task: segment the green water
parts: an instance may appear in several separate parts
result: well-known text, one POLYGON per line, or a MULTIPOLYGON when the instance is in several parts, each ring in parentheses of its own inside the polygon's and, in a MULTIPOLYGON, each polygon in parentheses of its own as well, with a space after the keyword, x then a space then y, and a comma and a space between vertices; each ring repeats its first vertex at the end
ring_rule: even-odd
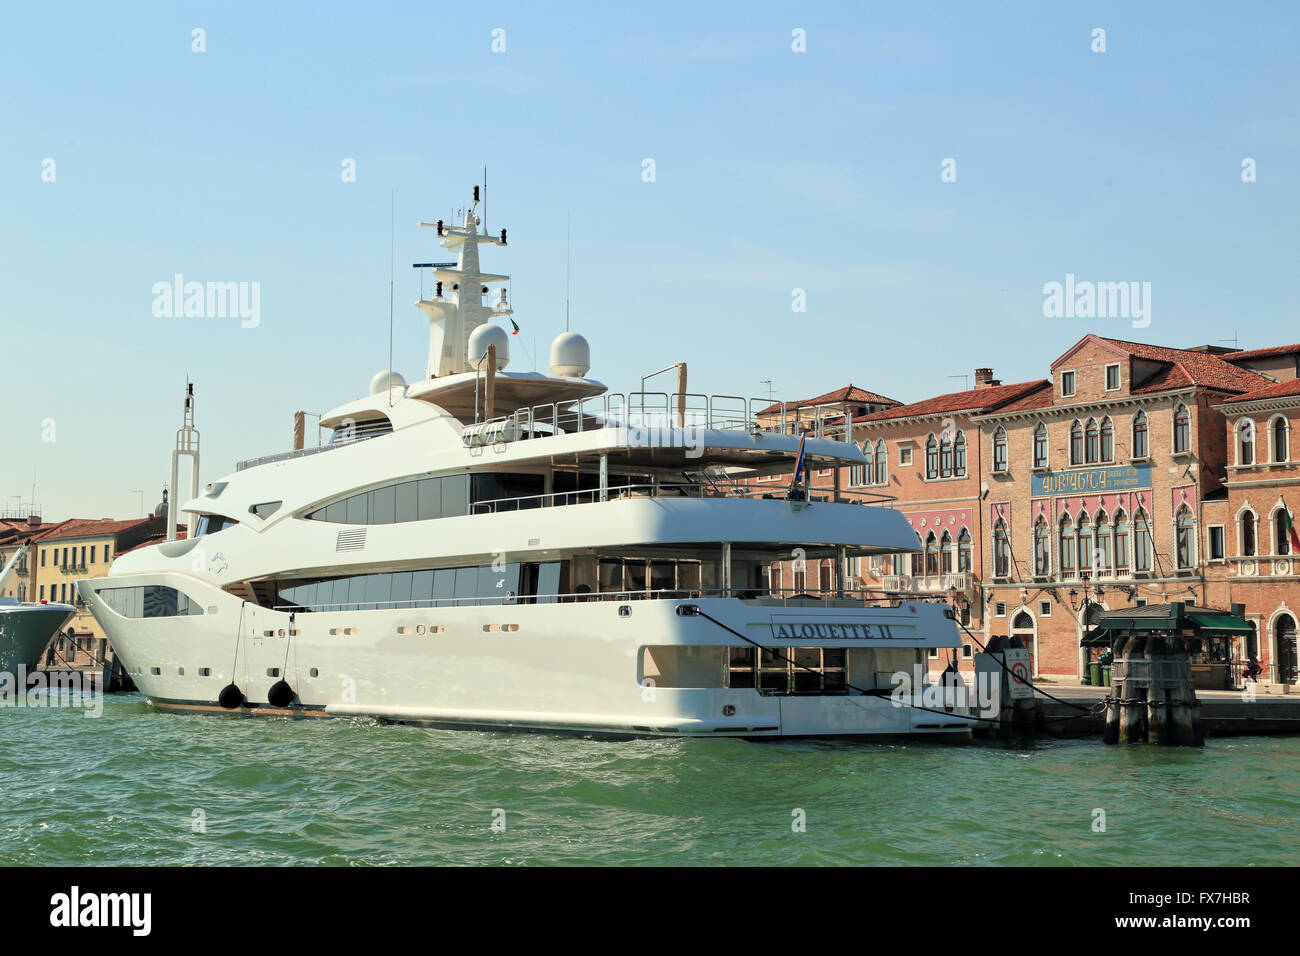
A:
POLYGON ((1300 738, 1213 739, 1204 749, 1108 748, 1091 741, 1047 741, 1022 749, 983 744, 770 742, 703 740, 610 742, 544 735, 435 731, 348 720, 295 722, 160 714, 134 695, 111 697, 97 720, 76 709, 0 709, 1 863, 8 864, 1019 864, 1105 865, 1291 864, 1300 845, 1300 738), (1106 833, 1092 832, 1094 808, 1106 810, 1106 833), (493 809, 505 810, 505 832, 493 832, 493 809), (798 809, 806 814, 806 832, 792 831, 798 809))

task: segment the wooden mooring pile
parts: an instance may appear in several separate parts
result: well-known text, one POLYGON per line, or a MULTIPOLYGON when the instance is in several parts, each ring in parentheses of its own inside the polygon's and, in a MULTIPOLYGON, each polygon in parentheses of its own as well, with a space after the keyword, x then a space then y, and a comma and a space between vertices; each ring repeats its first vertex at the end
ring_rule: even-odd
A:
POLYGON ((1232 680, 1231 666, 1202 663, 1215 658, 1229 661, 1232 638, 1251 632, 1237 605, 1231 611, 1174 603, 1102 611, 1096 618, 1096 626, 1083 639, 1084 648, 1108 647, 1113 651, 1112 694, 1107 697, 1103 739, 1106 744, 1146 742, 1161 745, 1201 746, 1204 742, 1192 655, 1197 656, 1200 679, 1227 684, 1232 680))

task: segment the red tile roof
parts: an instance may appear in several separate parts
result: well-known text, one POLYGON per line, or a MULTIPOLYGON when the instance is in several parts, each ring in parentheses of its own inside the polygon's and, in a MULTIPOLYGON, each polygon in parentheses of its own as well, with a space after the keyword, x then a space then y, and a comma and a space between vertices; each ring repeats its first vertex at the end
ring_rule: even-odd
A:
POLYGON ((1024 399, 1041 391, 1047 396, 1046 404, 1050 403, 1051 384, 1047 379, 1012 384, 981 387, 942 395, 908 405, 904 405, 856 417, 857 422, 871 422, 937 415, 952 412, 980 413, 999 409, 1014 401, 1024 399))
MULTIPOLYGON (((150 536, 134 546, 118 551, 116 556, 120 557, 142 548, 162 543, 166 541, 166 531, 150 536)), ((185 525, 179 525, 177 532, 177 540, 184 540, 187 536, 187 530, 185 525)))
POLYGON ((43 540, 110 535, 114 535, 157 519, 147 518, 121 520, 105 519, 71 519, 61 523, 61 526, 49 533, 41 536, 43 540))
MULTIPOLYGON (((1167 364, 1171 366, 1131 391, 1138 394, 1196 385, 1231 392, 1245 392, 1267 385, 1270 380, 1254 372, 1237 367, 1218 355, 1197 351, 1157 346, 1098 336, 1096 338, 1126 352, 1139 359, 1167 364)), ((1240 353, 1231 353, 1234 358, 1240 353)))
MULTIPOLYGON (((850 384, 819 396, 794 402, 785 403, 787 408, 847 402, 869 404, 901 405, 898 401, 850 384)), ((780 411, 782 403, 777 402, 761 410, 758 414, 768 414, 780 411)))
POLYGON ((1300 397, 1300 377, 1289 381, 1271 384, 1257 390, 1234 396, 1225 400, 1224 404, 1235 403, 1292 396, 1300 397))
POLYGON ((1266 358, 1296 353, 1300 353, 1300 343, 1285 345, 1249 350, 1242 350, 1233 352, 1224 356, 1226 360, 1233 363, 1261 358, 1266 358))

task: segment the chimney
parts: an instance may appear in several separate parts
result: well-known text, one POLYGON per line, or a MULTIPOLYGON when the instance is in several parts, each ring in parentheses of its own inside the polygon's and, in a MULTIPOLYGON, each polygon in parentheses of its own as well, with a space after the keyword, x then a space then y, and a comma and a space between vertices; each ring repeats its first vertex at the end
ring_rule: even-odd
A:
POLYGON ((993 370, 990 368, 975 368, 974 373, 975 389, 988 387, 999 384, 999 382, 993 379, 993 370))
POLYGON ((34 530, 40 527, 42 522, 41 516, 37 515, 30 515, 27 522, 29 530, 34 530))

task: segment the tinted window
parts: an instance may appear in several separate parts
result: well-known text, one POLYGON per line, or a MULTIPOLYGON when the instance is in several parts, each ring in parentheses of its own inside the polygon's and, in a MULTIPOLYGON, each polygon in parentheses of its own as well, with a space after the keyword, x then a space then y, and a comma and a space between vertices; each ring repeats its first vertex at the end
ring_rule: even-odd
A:
POLYGON ((377 489, 371 492, 371 514, 370 521, 374 524, 389 524, 395 522, 396 486, 377 489))
POLYGON ((403 523, 419 519, 418 506, 418 482, 406 482, 395 486, 395 523, 403 523))
POLYGON ((201 606, 174 588, 151 585, 138 587, 101 589, 98 593, 108 606, 121 615, 132 618, 148 618, 199 615, 203 613, 201 606))
POLYGON ((427 479, 414 483, 417 485, 418 511, 419 520, 441 517, 441 479, 427 479))
POLYGON ((468 515, 469 501, 469 475, 456 475, 442 478, 442 517, 468 515))

